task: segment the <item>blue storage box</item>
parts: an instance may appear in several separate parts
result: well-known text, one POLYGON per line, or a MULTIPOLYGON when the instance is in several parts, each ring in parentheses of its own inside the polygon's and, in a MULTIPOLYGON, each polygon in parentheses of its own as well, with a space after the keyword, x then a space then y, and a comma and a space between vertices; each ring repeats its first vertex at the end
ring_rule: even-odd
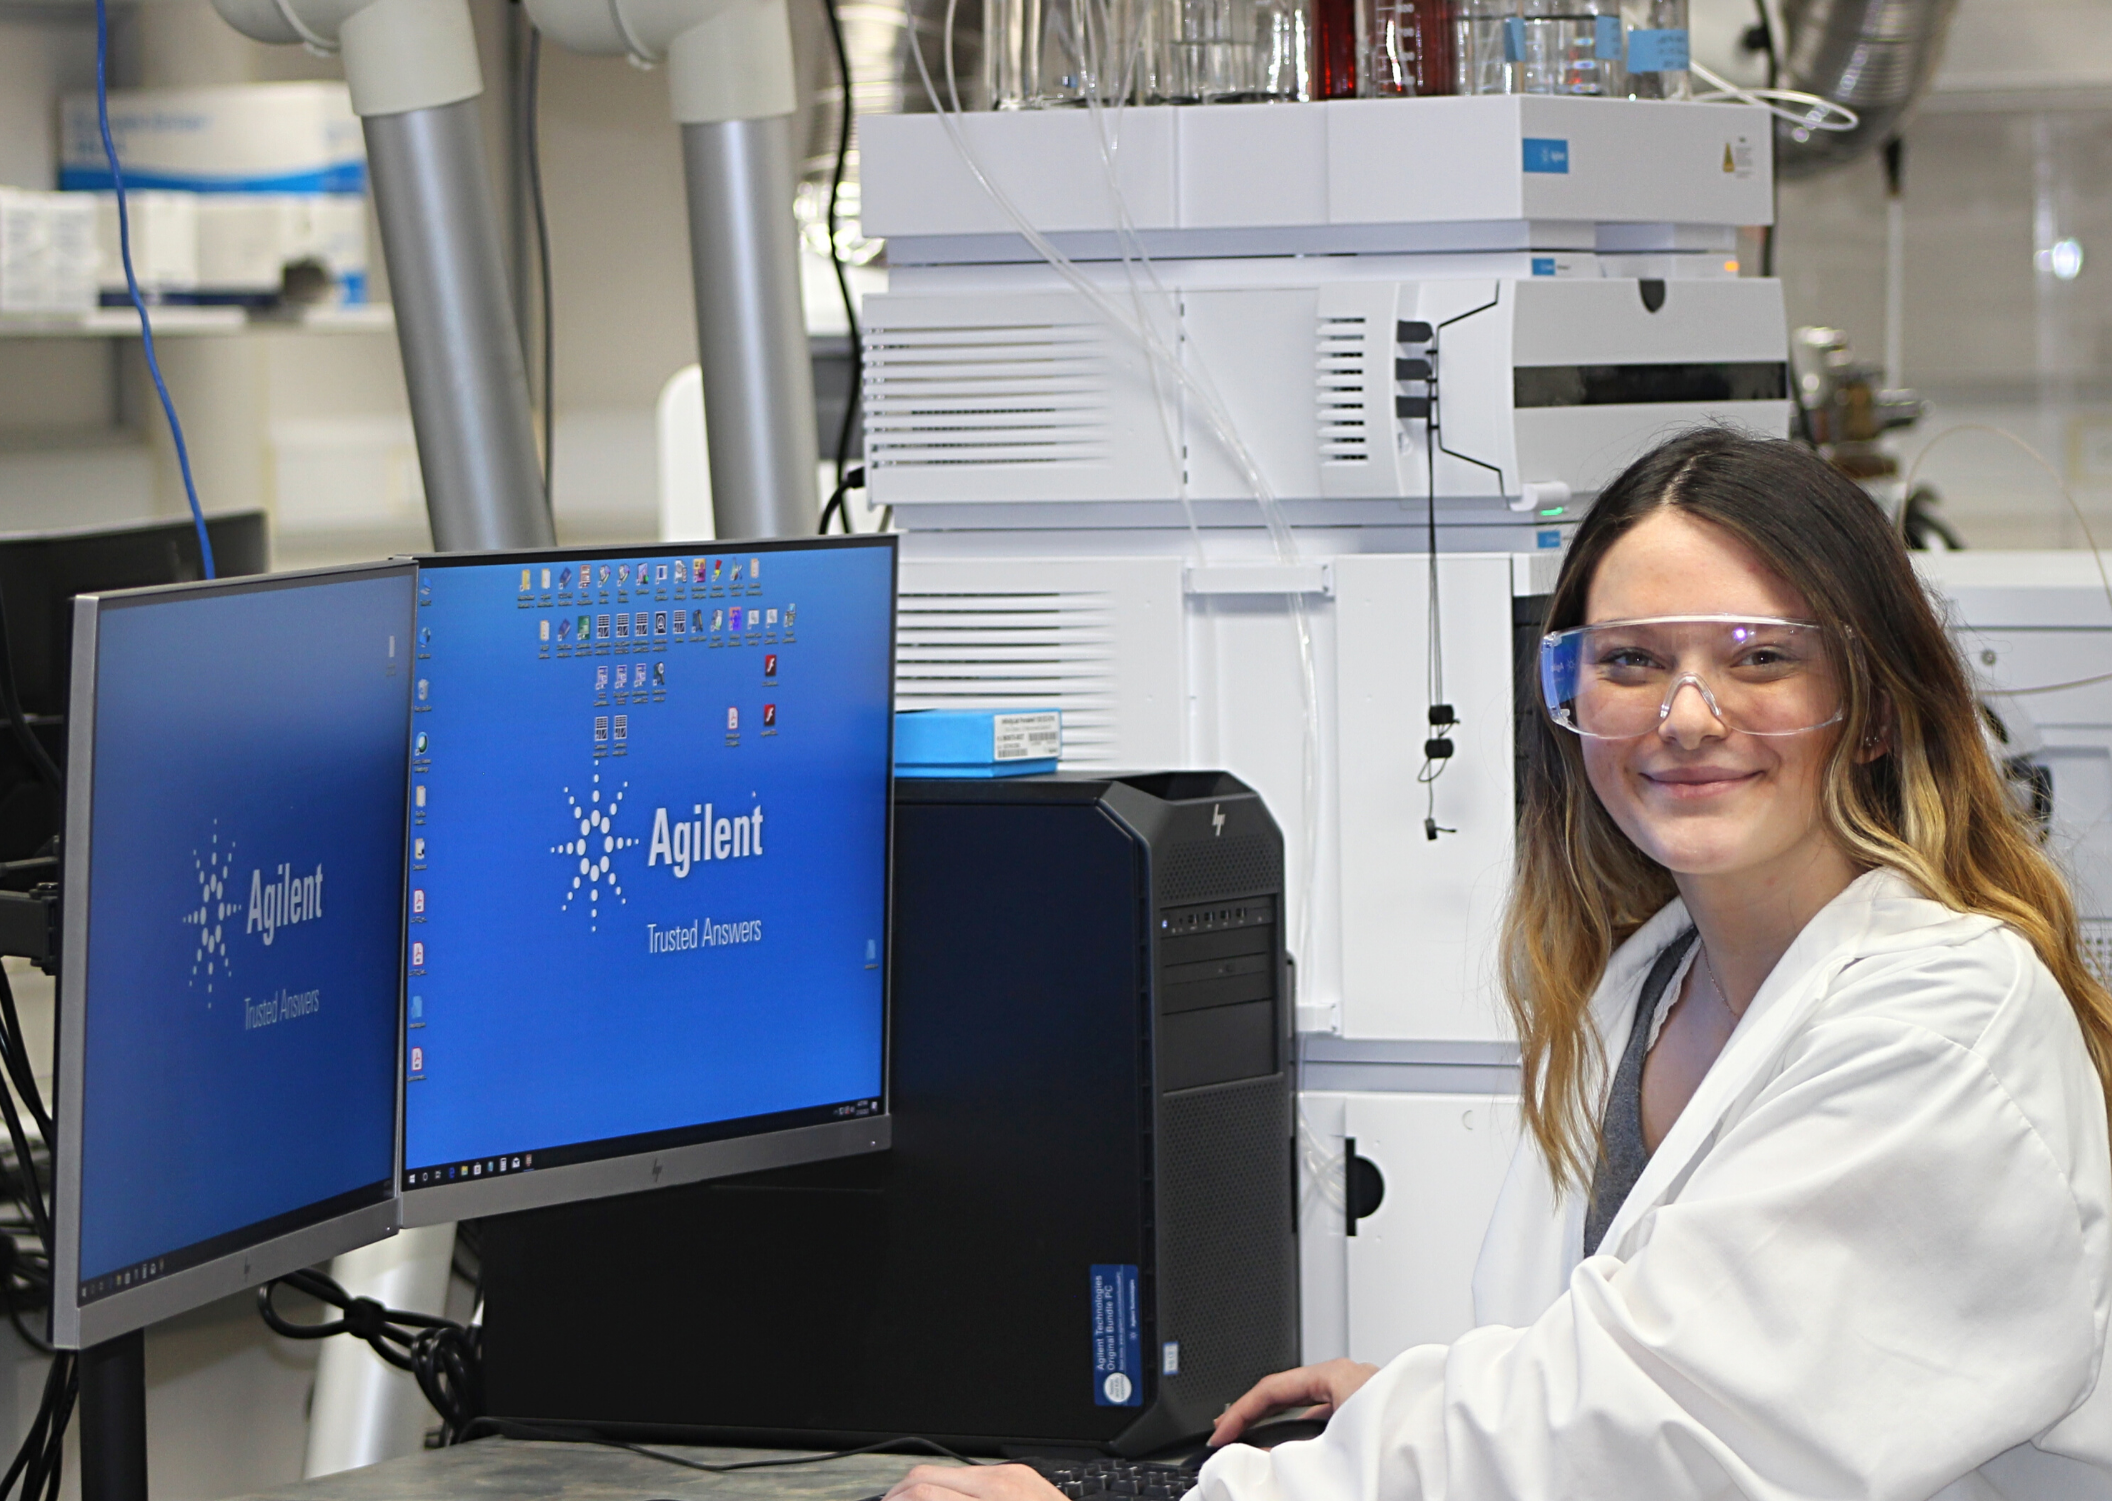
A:
POLYGON ((1054 708, 1013 709, 935 709, 898 712, 895 719, 894 766, 897 777, 1007 777, 1055 771, 1061 749, 1061 714, 1054 708))

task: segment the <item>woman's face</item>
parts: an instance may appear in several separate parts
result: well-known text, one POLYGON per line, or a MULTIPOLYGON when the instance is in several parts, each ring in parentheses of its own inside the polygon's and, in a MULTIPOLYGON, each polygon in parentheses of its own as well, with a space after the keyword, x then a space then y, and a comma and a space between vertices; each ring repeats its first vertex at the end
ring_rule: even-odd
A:
MULTIPOLYGON (((1687 686, 1676 693, 1670 713, 1654 732, 1623 740, 1581 739, 1590 782, 1609 815, 1638 848, 1678 877, 1792 879, 1815 856, 1834 847, 1819 814, 1823 767, 1840 731, 1837 725, 1795 734, 1763 736, 1742 733, 1717 719, 1700 693, 1687 686)), ((1605 554, 1589 587, 1585 624, 1668 616, 1726 615, 1794 620, 1812 619, 1806 599, 1733 535, 1667 507, 1639 522, 1605 554)))

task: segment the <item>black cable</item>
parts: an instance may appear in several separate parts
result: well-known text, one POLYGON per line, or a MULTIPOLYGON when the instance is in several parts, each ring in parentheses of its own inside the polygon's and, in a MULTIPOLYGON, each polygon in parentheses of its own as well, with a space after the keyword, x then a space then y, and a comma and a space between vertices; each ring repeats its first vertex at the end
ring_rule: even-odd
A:
POLYGON ((836 515, 845 534, 850 534, 852 530, 848 517, 847 504, 847 493, 851 489, 864 487, 866 475, 865 467, 861 464, 840 477, 837 485, 821 513, 818 534, 827 535, 832 513, 836 515))
POLYGON ((460 1443, 471 1424, 480 1416, 483 1402, 481 1329, 437 1316, 387 1308, 372 1298, 353 1296, 326 1274, 305 1269, 265 1283, 258 1291, 259 1315, 274 1332, 295 1340, 315 1340, 345 1333, 364 1340, 385 1363, 412 1374, 441 1420, 441 1445, 460 1443), (294 1323, 276 1310, 273 1294, 282 1283, 340 1310, 341 1318, 310 1324, 294 1323))
POLYGON ((831 1462, 854 1457, 904 1451, 924 1453, 972 1466, 993 1463, 965 1456, 936 1441, 918 1436, 899 1436, 863 1446, 820 1454, 716 1464, 688 1459, 628 1441, 607 1438, 589 1426, 541 1423, 488 1417, 470 1423, 466 1438, 493 1437, 549 1440, 586 1443, 625 1451, 697 1472, 717 1474, 831 1462))
POLYGON ((0 967, 0 1058, 22 1101, 39 1127, 42 1138, 48 1145, 56 1138, 53 1123, 42 1101, 28 1060, 25 1040, 13 992, 4 970, 0 967))
POLYGON ((540 155, 539 128, 539 90, 542 35, 531 23, 524 72, 521 132, 537 247, 540 303, 541 389, 543 425, 543 474, 546 508, 554 529, 554 329, 552 275, 549 232, 540 155))
POLYGON ((63 775, 40 741, 35 736, 20 704, 12 661, 12 650, 8 632, 4 597, 0 597, 0 710, 4 710, 15 738, 29 760, 32 767, 45 782, 55 798, 63 794, 63 775))
MULTIPOLYGON (((841 81, 841 102, 836 153, 825 216, 829 256, 848 327, 850 363, 850 383, 843 416, 840 422, 834 457, 838 505, 846 487, 849 445, 862 400, 862 340, 858 317, 837 238, 839 198, 846 170, 854 119, 852 72, 841 24, 837 0, 823 0, 841 81)), ((843 530, 850 530, 846 512, 843 530)), ((826 514, 820 530, 827 531, 826 514)))

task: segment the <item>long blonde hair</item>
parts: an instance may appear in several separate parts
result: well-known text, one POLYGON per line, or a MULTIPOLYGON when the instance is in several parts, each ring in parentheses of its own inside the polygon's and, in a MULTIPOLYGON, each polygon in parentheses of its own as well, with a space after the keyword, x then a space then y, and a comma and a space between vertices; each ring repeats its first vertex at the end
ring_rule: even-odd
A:
MULTIPOLYGON (((1581 625, 1595 569, 1613 545, 1646 515, 1673 508, 1733 535, 1797 590, 1843 650, 1845 713, 1823 779, 1822 814, 1839 845, 1861 866, 1890 868, 1949 909, 1995 916, 2027 940, 2067 994, 2100 1077, 2112 1100, 2112 994, 2082 959, 2074 899, 1992 760, 1967 672, 1892 528, 1866 493, 1815 455, 1791 443, 1706 427, 1678 436, 1636 462, 1605 490, 1575 536, 1550 601, 1547 631, 1581 625), (1853 749, 1875 735, 1887 748, 1874 760, 1858 761, 1853 749)), ((1578 741, 1540 713, 1525 732, 1517 870, 1504 925, 1502 980, 1521 1041, 1524 1115, 1557 1183, 1588 1186, 1601 1152, 1597 1106, 1606 1071, 1589 1004, 1614 950, 1676 895, 1671 875, 1627 840, 1590 789, 1578 741)))

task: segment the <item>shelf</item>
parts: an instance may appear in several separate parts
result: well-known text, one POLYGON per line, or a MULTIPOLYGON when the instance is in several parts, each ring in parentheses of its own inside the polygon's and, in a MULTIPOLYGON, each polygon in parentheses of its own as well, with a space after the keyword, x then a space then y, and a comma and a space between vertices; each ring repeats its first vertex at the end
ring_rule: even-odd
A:
MULTIPOLYGON (((383 305, 319 308, 292 315, 252 314, 241 308, 164 305, 149 308, 156 338, 270 332, 337 333, 389 332, 394 328, 393 309, 383 305)), ((100 308, 83 314, 0 314, 0 338, 113 338, 138 337, 138 316, 131 308, 100 308)))

